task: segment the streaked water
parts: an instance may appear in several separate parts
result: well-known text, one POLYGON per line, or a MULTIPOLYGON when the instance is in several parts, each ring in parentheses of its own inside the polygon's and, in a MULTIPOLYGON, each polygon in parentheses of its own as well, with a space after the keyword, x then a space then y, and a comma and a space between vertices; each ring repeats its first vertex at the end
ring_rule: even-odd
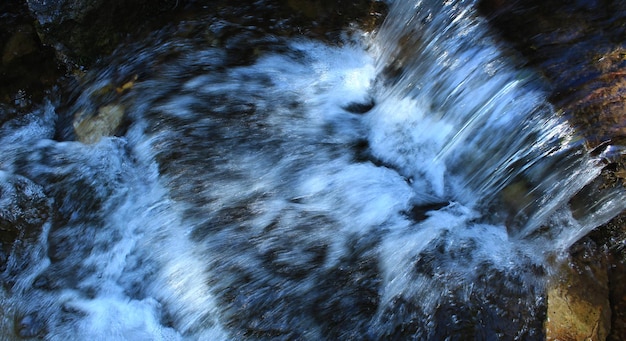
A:
POLYGON ((391 2, 389 15, 380 30, 370 33, 346 31, 344 42, 335 45, 301 38, 278 38, 272 35, 246 40, 246 27, 232 41, 245 41, 254 52, 250 62, 234 61, 227 48, 208 39, 230 24, 221 21, 187 22, 181 28, 195 27, 197 34, 182 38, 158 31, 151 42, 125 47, 98 69, 90 71, 69 95, 61 95, 30 114, 4 122, 0 136, 0 178, 5 208, 17 205, 19 192, 37 200, 42 228, 20 235, 24 242, 16 242, 2 274, 2 339, 41 337, 47 340, 396 339, 541 339, 545 308, 543 286, 550 269, 545 261, 624 209, 621 191, 596 191, 594 182, 602 164, 588 153, 582 140, 547 102, 539 79, 532 71, 520 69, 515 55, 495 40, 469 1, 391 2), (101 110, 124 113, 122 127, 102 138, 86 137, 72 130, 101 110))

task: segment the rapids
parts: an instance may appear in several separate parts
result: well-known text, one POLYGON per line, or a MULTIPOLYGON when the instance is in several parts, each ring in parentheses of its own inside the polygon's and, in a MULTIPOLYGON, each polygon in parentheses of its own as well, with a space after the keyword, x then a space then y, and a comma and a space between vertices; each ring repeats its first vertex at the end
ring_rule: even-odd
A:
POLYGON ((339 44, 260 33, 256 27, 239 27, 221 20, 189 21, 179 27, 195 34, 154 33, 150 40, 122 48, 83 77, 70 92, 53 95, 40 108, 17 118, 3 113, 0 134, 0 215, 13 205, 41 220, 38 229, 21 230, 19 240, 13 243, 0 277, 4 285, 0 292, 0 339, 88 340, 373 339, 542 339, 545 314, 544 284, 551 269, 548 260, 626 208, 621 190, 599 190, 596 181, 604 155, 586 150, 583 140, 547 101, 543 83, 533 70, 519 68, 519 57, 492 35, 471 1, 392 1, 384 24, 372 33, 346 29, 339 44), (113 120, 102 117, 112 113, 122 115, 114 128, 98 130, 113 120), (39 205, 27 210, 22 200, 39 205))

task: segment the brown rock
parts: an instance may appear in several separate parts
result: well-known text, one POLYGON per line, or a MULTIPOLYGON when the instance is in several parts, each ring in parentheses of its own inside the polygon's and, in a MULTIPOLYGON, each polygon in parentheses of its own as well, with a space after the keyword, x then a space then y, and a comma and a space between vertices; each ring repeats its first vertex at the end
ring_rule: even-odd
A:
POLYGON ((579 243, 575 246, 578 250, 572 252, 568 260, 564 260, 557 268, 548 287, 547 298, 548 306, 545 327, 547 340, 575 341, 582 340, 606 340, 611 328, 611 308, 609 300, 609 288, 606 256, 600 252, 593 242, 587 240, 583 243, 579 243))
POLYGON ((99 108, 98 113, 94 116, 87 116, 83 113, 79 113, 75 122, 74 123, 74 129, 79 141, 89 144, 96 143, 104 136, 111 136, 118 128, 122 122, 124 114, 124 108, 120 105, 111 104, 99 108))

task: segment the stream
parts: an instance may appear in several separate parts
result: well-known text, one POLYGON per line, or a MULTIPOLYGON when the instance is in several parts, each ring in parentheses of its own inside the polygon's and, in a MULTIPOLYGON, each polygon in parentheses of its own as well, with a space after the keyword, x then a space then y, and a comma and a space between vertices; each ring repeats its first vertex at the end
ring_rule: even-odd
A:
POLYGON ((599 189, 598 175, 613 146, 588 150, 583 139, 548 101, 544 82, 535 71, 520 67, 520 58, 494 35, 471 1, 391 1, 385 22, 371 33, 347 27, 335 42, 299 37, 284 37, 216 18, 191 20, 154 33, 144 41, 124 46, 77 81, 51 94, 44 104, 17 118, 3 112, 0 133, 0 215, 22 214, 18 239, 0 252, 5 264, 0 270, 0 339, 89 340, 461 340, 542 340, 546 315, 545 288, 553 260, 582 237, 626 208, 622 188, 599 189))

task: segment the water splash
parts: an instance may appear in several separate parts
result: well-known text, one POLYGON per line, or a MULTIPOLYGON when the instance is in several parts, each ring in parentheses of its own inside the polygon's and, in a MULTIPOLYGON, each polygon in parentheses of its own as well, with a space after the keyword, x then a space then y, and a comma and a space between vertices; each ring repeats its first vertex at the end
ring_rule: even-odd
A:
MULTIPOLYGON (((545 315, 543 291, 547 255, 559 252, 624 208, 617 190, 601 192, 593 186, 601 167, 568 125, 547 102, 539 80, 529 71, 519 70, 508 48, 495 41, 469 1, 393 2, 387 20, 376 33, 346 40, 339 47, 303 39, 283 39, 270 35, 246 43, 254 58, 234 64, 223 46, 211 46, 211 37, 227 23, 186 22, 199 34, 182 38, 156 32, 154 41, 124 48, 102 67, 89 73, 68 99, 2 125, 0 163, 4 178, 17 173, 44 188, 55 210, 31 248, 2 273, 2 338, 39 337, 52 341, 78 338, 131 340, 284 339, 493 338, 518 339, 541 338, 545 315), (75 141, 73 128, 103 112, 106 107, 125 117, 110 127, 90 145, 75 141)), ((246 27, 232 40, 245 42, 246 27)))
MULTIPOLYGON (((390 153, 395 147, 388 145, 376 155, 403 170, 408 178, 424 172, 424 168, 406 169, 407 165, 436 164, 439 168, 429 178, 441 178, 431 182, 436 184, 430 200, 448 201, 455 200, 489 209, 504 204, 506 213, 495 210, 494 215, 502 215, 511 235, 524 238, 539 230, 554 212, 568 205, 568 201, 599 175, 602 165, 599 159, 588 156, 583 140, 547 101, 539 78, 527 70, 517 68, 513 52, 498 43, 487 28, 485 20, 476 13, 473 1, 438 2, 434 1, 418 1, 413 3, 394 2, 390 11, 393 20, 386 20, 379 32, 374 46, 379 74, 385 75, 384 97, 392 102, 409 101, 413 103, 394 108, 400 125, 406 122, 405 117, 420 117, 413 124, 426 126, 406 128, 419 145, 428 145, 431 155, 417 158, 413 150, 390 153), (446 190, 441 177, 447 177, 450 188, 446 190), (431 140, 442 141, 434 145, 431 140)), ((602 207, 592 219, 588 219, 570 232, 577 236, 562 244, 565 249, 578 238, 609 219, 624 208, 614 199, 618 191, 595 194, 591 202, 602 207)), ((390 136, 377 137, 384 140, 390 136)))

